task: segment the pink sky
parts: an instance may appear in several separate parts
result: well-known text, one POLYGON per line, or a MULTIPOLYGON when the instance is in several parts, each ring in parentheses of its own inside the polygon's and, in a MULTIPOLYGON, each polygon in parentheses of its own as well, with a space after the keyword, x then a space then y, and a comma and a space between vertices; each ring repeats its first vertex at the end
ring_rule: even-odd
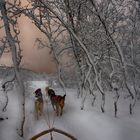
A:
MULTIPOLYGON (((51 60, 53 59, 49 54, 49 49, 47 47, 42 49, 38 49, 37 46, 34 46, 35 43, 34 42, 36 38, 41 38, 45 41, 47 41, 47 39, 31 22, 28 18, 24 17, 21 17, 19 21, 19 27, 21 32, 20 36, 21 46, 23 50, 23 56, 22 65, 25 69, 26 68, 30 69, 36 72, 49 72, 47 73, 54 72, 55 70, 55 65, 53 61, 51 60)), ((0 64, 11 64, 11 58, 10 54, 4 54, 0 61, 0 64)), ((0 31, 0 38, 3 33, 1 29, 0 31)))

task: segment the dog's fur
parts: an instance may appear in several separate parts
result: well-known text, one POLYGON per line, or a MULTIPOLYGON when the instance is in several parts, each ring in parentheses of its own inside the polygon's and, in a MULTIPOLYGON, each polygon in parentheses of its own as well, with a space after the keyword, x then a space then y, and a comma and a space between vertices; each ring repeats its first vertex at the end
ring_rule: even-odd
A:
POLYGON ((39 119, 37 118, 43 114, 43 98, 37 98, 35 101, 35 108, 37 119, 39 119))
POLYGON ((43 106, 44 106, 42 94, 41 89, 38 90, 38 88, 35 92, 35 98, 36 96, 35 105, 35 110, 37 118, 38 120, 38 117, 42 115, 43 113, 43 106))
POLYGON ((65 100, 66 94, 63 96, 59 95, 55 95, 55 93, 53 89, 49 89, 49 87, 46 87, 46 90, 45 88, 47 96, 49 96, 51 101, 51 103, 53 107, 54 111, 56 111, 57 116, 64 114, 63 113, 63 109, 65 104, 65 100))

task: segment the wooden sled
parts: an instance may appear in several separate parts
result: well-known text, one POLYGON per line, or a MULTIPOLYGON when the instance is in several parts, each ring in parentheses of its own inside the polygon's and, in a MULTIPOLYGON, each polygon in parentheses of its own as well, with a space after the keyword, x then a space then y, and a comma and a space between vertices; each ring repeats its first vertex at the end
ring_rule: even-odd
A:
POLYGON ((32 137, 30 140, 36 140, 42 136, 53 132, 56 132, 65 136, 71 139, 72 140, 77 140, 75 137, 68 133, 62 130, 55 128, 50 128, 50 129, 43 131, 40 133, 32 137))

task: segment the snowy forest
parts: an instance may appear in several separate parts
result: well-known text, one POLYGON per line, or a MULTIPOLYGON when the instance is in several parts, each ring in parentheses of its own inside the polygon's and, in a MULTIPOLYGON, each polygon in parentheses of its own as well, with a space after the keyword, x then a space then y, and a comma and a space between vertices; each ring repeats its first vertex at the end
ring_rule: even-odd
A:
POLYGON ((5 53, 11 53, 11 66, 0 64, 0 140, 66 140, 70 139, 75 140, 140 140, 140 0, 0 0, 0 34, 4 34, 0 38, 0 60, 5 53), (56 66, 56 72, 51 74, 43 73, 36 73, 30 70, 26 69, 22 63, 24 56, 22 52, 23 49, 21 45, 20 29, 18 24, 22 16, 29 19, 38 31, 46 37, 46 41, 40 37, 35 39, 34 43, 38 49, 43 49, 47 47, 53 62, 56 66), (43 108, 42 114, 36 118, 36 103, 39 98, 35 91, 38 87, 42 90, 41 101, 43 108), (59 100, 53 101, 53 96, 64 98, 63 107, 59 106, 59 100), (57 95, 50 95, 49 91, 46 87, 53 89, 57 95), (58 114, 60 107, 64 113, 58 114))

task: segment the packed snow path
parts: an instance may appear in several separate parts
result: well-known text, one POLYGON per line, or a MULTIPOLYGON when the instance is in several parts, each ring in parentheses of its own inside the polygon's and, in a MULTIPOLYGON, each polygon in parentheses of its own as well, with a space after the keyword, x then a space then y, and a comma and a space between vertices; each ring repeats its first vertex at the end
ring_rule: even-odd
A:
MULTIPOLYGON (((138 103, 136 109, 136 114, 132 115, 134 116, 129 116, 128 114, 120 116, 121 117, 115 118, 107 113, 104 114, 99 111, 101 110, 97 110, 96 107, 91 107, 89 104, 88 100, 84 110, 80 110, 80 99, 77 98, 77 95, 76 90, 70 89, 67 90, 66 102, 64 110, 62 117, 57 117, 53 110, 51 105, 49 101, 48 105, 45 101, 44 112, 44 116, 40 117, 37 121, 35 117, 34 106, 34 98, 32 94, 32 93, 36 88, 41 87, 44 93, 45 83, 39 82, 34 82, 30 91, 31 94, 26 94, 26 113, 25 132, 26 140, 28 140, 34 135, 39 133, 44 130, 48 129, 48 120, 50 120, 50 125, 54 125, 50 127, 54 127, 60 129, 61 129, 71 134, 77 138, 79 140, 140 140, 140 107, 138 103)), ((19 140, 19 138, 16 133, 17 124, 18 105, 17 98, 16 94, 18 93, 14 92, 13 93, 9 93, 9 103, 6 114, 8 115, 9 119, 4 121, 0 122, 0 140, 19 140)), ((60 134, 54 133, 53 132, 54 140, 69 140, 69 139, 60 134)), ((42 137, 38 140, 50 140, 50 137, 51 136, 47 135, 42 137)), ((63 94, 63 93, 60 89, 56 89, 57 94, 63 94)))

